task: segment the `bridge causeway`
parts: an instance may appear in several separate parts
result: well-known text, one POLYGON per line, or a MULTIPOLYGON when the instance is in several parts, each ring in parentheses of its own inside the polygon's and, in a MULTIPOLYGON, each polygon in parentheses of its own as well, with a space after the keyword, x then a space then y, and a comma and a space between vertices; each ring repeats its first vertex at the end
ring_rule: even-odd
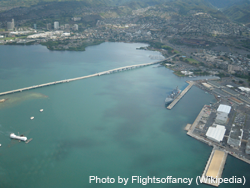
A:
POLYGON ((151 65, 156 64, 169 59, 175 56, 175 55, 172 56, 167 58, 159 61, 143 64, 133 65, 122 67, 114 69, 113 69, 106 71, 97 73, 90 75, 79 77, 68 79, 57 81, 32 86, 18 89, 4 92, 1 92, 0 95, 1 96, 14 93, 20 92, 33 89, 44 87, 52 85, 54 85, 62 83, 67 83, 72 81, 81 80, 79 79, 84 79, 97 76, 100 76, 117 72, 126 71, 124 70, 129 70, 141 67, 143 67, 151 65))

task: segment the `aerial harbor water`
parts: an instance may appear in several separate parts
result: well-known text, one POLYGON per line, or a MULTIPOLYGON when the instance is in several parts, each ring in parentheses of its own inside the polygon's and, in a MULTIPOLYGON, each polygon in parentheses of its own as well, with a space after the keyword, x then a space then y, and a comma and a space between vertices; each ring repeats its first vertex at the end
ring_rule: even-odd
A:
MULTIPOLYGON (((117 180, 118 176, 132 180, 130 176, 155 177, 195 178, 201 175, 211 152, 212 148, 186 135, 184 128, 187 123, 193 122, 204 104, 208 104, 215 101, 214 97, 195 87, 191 88, 171 110, 166 109, 164 100, 171 90, 177 86, 182 90, 189 84, 185 82, 188 78, 180 78, 164 67, 153 65, 151 66, 77 81, 8 95, 0 97, 7 99, 4 103, 0 103, 0 159, 0 187, 29 188, 47 188, 113 187, 124 187, 123 183, 103 184, 89 183, 89 176, 108 177, 113 177, 117 180), (22 134, 32 141, 27 144, 9 138, 10 133, 22 134), (33 121, 29 117, 34 117, 33 121)), ((151 56, 160 56, 158 52, 139 50, 135 49, 147 44, 106 43, 96 46, 88 47, 85 52, 52 52, 41 46, 0 46, 0 92, 65 79, 92 74, 103 71, 124 66, 152 62, 151 56)), ((228 155, 226 166, 222 176, 230 178, 234 176, 240 177, 245 176, 247 180, 245 187, 249 186, 250 176, 249 165, 228 155)), ((147 187, 182 187, 188 185, 182 184, 148 184, 147 187)), ((243 186, 238 184, 220 184, 221 188, 243 186)), ((142 187, 142 183, 133 183, 129 181, 127 187, 142 187)), ((190 187, 210 187, 204 184, 197 186, 194 179, 190 187)))

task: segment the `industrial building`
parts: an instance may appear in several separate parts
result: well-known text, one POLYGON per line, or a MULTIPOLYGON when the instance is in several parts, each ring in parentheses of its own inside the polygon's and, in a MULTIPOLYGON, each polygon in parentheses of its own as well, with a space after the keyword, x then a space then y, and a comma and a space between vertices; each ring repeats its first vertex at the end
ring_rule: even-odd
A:
POLYGON ((250 88, 242 87, 237 87, 243 92, 250 93, 250 88))
POLYGON ((243 136, 243 131, 239 126, 235 126, 233 123, 233 125, 230 132, 228 139, 227 144, 234 148, 238 149, 241 145, 241 141, 243 136))
POLYGON ((228 117, 227 115, 221 114, 217 114, 215 121, 216 124, 221 124, 222 125, 226 124, 228 117))
POLYGON ((223 113, 228 115, 229 114, 231 110, 231 106, 220 104, 217 110, 217 113, 223 113))
POLYGON ((226 128, 224 126, 220 125, 218 125, 214 124, 213 126, 209 127, 208 131, 206 133, 207 138, 218 143, 222 141, 224 137, 226 130, 226 128))
POLYGON ((246 154, 250 154, 250 138, 249 138, 246 145, 246 151, 245 149, 246 154))
POLYGON ((209 89, 214 88, 212 86, 206 83, 202 83, 202 85, 209 89))
POLYGON ((215 121, 216 124, 224 125, 227 121, 228 117, 229 112, 230 114, 231 108, 231 107, 227 105, 221 105, 223 104, 219 105, 218 109, 217 110, 217 115, 215 121))

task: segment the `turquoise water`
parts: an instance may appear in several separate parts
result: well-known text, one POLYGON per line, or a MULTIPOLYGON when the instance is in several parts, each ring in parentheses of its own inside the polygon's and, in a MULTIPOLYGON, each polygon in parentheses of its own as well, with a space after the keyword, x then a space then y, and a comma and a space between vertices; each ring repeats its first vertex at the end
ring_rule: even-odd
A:
MULTIPOLYGON (((130 178, 127 187, 142 187, 143 185, 131 182, 131 176, 153 176, 161 178, 168 176, 172 176, 176 178, 194 178, 201 175, 204 169, 212 148, 186 135, 184 128, 187 123, 192 123, 203 106, 214 100, 212 96, 194 86, 171 111, 165 108, 164 101, 168 92, 178 85, 182 89, 187 86, 184 78, 178 78, 169 70, 163 67, 150 66, 138 69, 42 88, 8 96, 5 106, 0 107, 0 142, 2 146, 0 150, 0 187, 29 188, 43 188, 114 187, 125 187, 121 184, 101 184, 89 183, 89 176, 97 176, 101 178, 112 177, 117 181, 117 177, 130 178), (21 143, 11 140, 8 135, 13 132, 22 134, 33 139, 29 144, 21 143), (34 120, 30 120, 31 116, 35 116, 34 120), (44 112, 38 112, 43 107, 44 112)), ((51 52, 42 46, 0 46, 0 77, 1 92, 9 90, 46 82, 86 75, 122 66, 152 62, 148 55, 159 55, 158 52, 135 50, 145 44, 105 43, 97 46, 90 47, 84 52, 51 52)), ((229 178, 233 176, 250 178, 248 165, 232 157, 228 157, 223 176, 229 178)), ((190 186, 183 184, 148 184, 147 187, 209 187, 205 185, 196 186, 194 180, 190 186)), ((235 184, 230 185, 224 184, 219 187, 241 187, 235 184)))

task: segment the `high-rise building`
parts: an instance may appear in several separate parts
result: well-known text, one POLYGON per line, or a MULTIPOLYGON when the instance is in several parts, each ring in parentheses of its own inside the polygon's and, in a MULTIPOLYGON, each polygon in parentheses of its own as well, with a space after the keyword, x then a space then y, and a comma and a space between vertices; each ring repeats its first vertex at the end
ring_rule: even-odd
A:
POLYGON ((15 28, 14 19, 12 19, 13 28, 15 28))
POLYGON ((65 24, 64 28, 66 29, 70 29, 70 25, 69 24, 65 24))
POLYGON ((51 30, 51 23, 48 23, 47 26, 47 30, 51 30))
POLYGON ((54 22, 54 29, 57 30, 59 29, 59 22, 54 22))
POLYGON ((78 30, 78 24, 74 24, 73 29, 74 30, 78 30))
POLYGON ((7 22, 7 30, 13 30, 15 26, 14 21, 14 19, 12 19, 12 22, 7 22))
POLYGON ((37 25, 35 23, 34 25, 34 29, 36 30, 37 29, 37 25))

